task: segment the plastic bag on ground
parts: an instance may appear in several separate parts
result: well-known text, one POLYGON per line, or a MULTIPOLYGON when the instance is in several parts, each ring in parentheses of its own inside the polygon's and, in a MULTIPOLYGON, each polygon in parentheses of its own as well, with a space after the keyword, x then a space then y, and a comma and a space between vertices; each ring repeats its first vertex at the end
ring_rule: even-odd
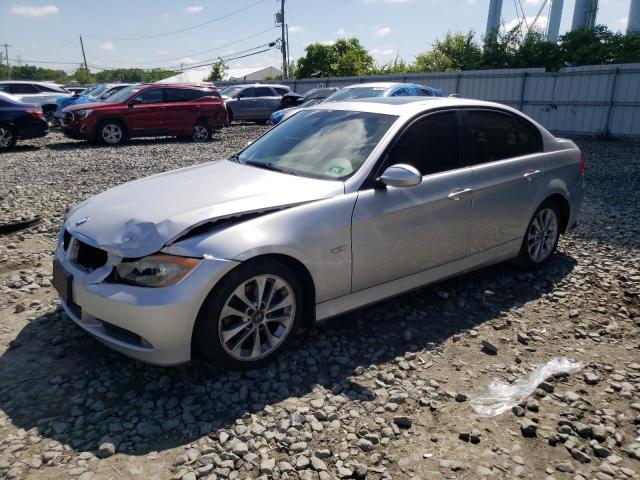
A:
POLYGON ((521 403, 531 396, 535 391, 538 385, 543 382, 546 378, 559 374, 566 373, 572 373, 582 368, 582 364, 578 362, 573 362, 565 357, 555 357, 545 364, 538 367, 532 372, 526 380, 519 379, 510 384, 497 381, 492 381, 488 386, 487 392, 477 397, 471 399, 470 403, 475 412, 481 416, 488 417, 496 416, 508 410, 521 403))

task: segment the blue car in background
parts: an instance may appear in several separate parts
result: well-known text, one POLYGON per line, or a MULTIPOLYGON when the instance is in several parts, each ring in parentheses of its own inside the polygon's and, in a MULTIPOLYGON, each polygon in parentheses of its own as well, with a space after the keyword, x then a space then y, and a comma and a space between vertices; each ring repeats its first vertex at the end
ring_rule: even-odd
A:
POLYGON ((56 111, 54 115, 56 119, 60 120, 64 117, 63 109, 70 106, 80 104, 101 102, 115 93, 120 90, 133 84, 130 83, 119 83, 117 84, 100 84, 86 89, 81 94, 70 97, 61 96, 57 98, 56 107, 56 111))
POLYGON ((350 101, 365 98, 382 97, 405 96, 428 96, 443 97, 445 93, 440 89, 421 85, 413 83, 389 82, 376 82, 374 83, 367 83, 350 85, 339 90, 319 101, 305 105, 304 103, 299 106, 285 109, 274 112, 271 116, 268 123, 274 125, 289 117, 299 109, 317 103, 321 103, 343 101, 350 101))

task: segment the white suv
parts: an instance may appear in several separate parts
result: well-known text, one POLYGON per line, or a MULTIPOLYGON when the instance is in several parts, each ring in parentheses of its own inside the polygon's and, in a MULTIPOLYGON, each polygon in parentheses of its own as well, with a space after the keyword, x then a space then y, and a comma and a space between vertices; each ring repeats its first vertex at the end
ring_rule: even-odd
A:
POLYGON ((7 80, 5 81, 0 81, 0 91, 10 94, 18 98, 20 102, 37 104, 41 106, 46 118, 50 119, 57 108, 56 103, 59 96, 72 96, 63 86, 54 83, 46 82, 23 81, 13 80, 7 80))

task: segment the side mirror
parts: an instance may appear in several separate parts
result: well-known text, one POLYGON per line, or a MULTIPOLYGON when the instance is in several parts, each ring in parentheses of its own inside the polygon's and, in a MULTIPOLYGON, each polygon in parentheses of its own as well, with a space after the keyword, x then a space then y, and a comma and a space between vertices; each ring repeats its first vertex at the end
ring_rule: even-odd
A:
POLYGON ((395 165, 389 166, 377 180, 378 181, 385 185, 395 187, 409 187, 418 185, 422 182, 422 177, 419 171, 415 167, 405 164, 397 164, 395 165))
POLYGON ((141 99, 137 98, 135 98, 129 102, 128 105, 130 108, 136 105, 141 104, 143 103, 141 99))

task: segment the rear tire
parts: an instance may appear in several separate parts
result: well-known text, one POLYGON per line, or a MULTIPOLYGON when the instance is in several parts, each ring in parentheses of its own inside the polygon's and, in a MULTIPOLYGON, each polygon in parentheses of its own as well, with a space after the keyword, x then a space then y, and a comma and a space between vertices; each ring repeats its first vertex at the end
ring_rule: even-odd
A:
POLYGON ((547 200, 540 205, 534 214, 527 227, 516 263, 523 268, 531 270, 538 269, 548 262, 557 247, 560 233, 561 218, 559 209, 555 202, 551 200, 547 200))
POLYGON ((199 121, 194 127, 191 138, 194 142, 198 143, 202 143, 210 140, 212 135, 212 131, 209 127, 205 121, 199 121))
POLYGON ((292 271, 281 263, 271 259, 262 259, 244 263, 237 267, 224 277, 209 294, 199 312, 194 333, 194 340, 199 349, 214 365, 226 368, 242 370, 258 367, 270 361, 282 352, 293 336, 294 332, 302 322, 303 310, 303 295, 300 283, 292 271))
POLYGON ((6 151, 12 149, 15 145, 17 141, 17 133, 13 128, 6 125, 0 125, 0 151, 6 151))
POLYGON ((99 124, 96 133, 96 137, 97 141, 105 145, 114 146, 121 145, 126 139, 126 133, 123 124, 117 120, 106 120, 99 124))
POLYGON ((230 109, 229 108, 227 112, 228 114, 228 125, 230 126, 232 123, 234 119, 234 115, 232 110, 230 109))

